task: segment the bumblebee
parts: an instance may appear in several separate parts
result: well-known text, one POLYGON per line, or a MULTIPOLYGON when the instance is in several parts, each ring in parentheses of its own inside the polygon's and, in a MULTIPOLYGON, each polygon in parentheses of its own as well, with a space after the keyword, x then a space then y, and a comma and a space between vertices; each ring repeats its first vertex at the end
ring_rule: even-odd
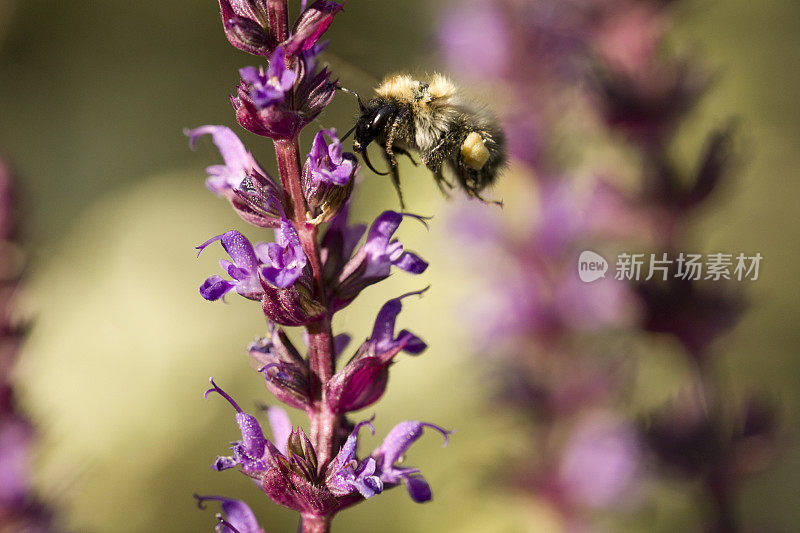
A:
POLYGON ((433 173, 436 183, 445 194, 455 186, 445 176, 445 170, 467 194, 482 200, 481 192, 494 183, 506 162, 505 136, 495 117, 483 107, 466 98, 458 87, 444 75, 436 74, 424 80, 418 80, 405 73, 386 77, 375 90, 376 96, 365 103, 358 97, 360 116, 355 126, 354 151, 361 154, 367 166, 378 175, 391 175, 402 206, 403 202, 396 156, 405 154, 416 164, 409 150, 417 152, 425 166, 433 173), (387 173, 377 171, 369 160, 367 146, 374 141, 379 142, 390 169, 387 173))

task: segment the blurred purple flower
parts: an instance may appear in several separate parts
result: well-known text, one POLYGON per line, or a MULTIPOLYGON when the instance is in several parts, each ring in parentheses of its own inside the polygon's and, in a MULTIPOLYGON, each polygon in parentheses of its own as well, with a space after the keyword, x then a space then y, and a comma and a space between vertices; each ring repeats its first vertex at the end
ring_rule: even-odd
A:
POLYGON ((620 506, 631 494, 640 478, 642 454, 636 431, 626 423, 612 415, 596 413, 581 421, 570 437, 563 452, 558 471, 559 484, 564 496, 574 504, 597 509, 607 509, 620 506))
POLYGON ((6 506, 20 504, 28 497, 31 485, 31 481, 28 461, 30 449, 32 442, 32 429, 27 421, 14 415, 0 412, 0 511, 6 506))
POLYGON ((503 9, 498 3, 482 1, 473 1, 461 4, 455 9, 448 9, 438 31, 440 46, 445 56, 445 60, 450 69, 464 76, 479 80, 488 80, 505 75, 510 65, 512 44, 510 29, 503 9))

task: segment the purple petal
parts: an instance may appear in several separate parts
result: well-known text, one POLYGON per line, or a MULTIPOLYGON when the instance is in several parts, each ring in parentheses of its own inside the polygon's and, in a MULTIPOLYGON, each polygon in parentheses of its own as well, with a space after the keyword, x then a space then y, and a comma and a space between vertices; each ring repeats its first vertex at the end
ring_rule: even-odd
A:
POLYGON ((372 257, 380 256, 385 254, 390 240, 392 236, 397 230, 403 218, 401 214, 393 211, 385 211, 376 218, 369 230, 364 248, 367 253, 372 257))
POLYGON ((292 35, 286 43, 287 53, 294 54, 308 50, 314 47, 333 21, 333 17, 342 9, 341 5, 329 0, 318 0, 302 11, 292 35))
POLYGON ((225 295, 226 293, 235 288, 236 285, 224 279, 217 275, 213 275, 206 279, 200 287, 199 292, 204 299, 211 301, 217 300, 225 295))
POLYGON ((404 484, 412 500, 418 503, 423 503, 432 500, 432 492, 429 485, 422 475, 417 473, 406 476, 402 478, 404 484))
POLYGON ((312 145, 311 151, 308 155, 308 157, 316 161, 318 161, 323 158, 327 155, 327 145, 325 141, 325 135, 329 132, 326 130, 320 130, 315 136, 312 145))
MULTIPOLYGON (((397 317, 402 309, 402 300, 407 297, 413 295, 420 295, 429 289, 426 288, 420 291, 411 292, 404 294, 385 303, 379 311, 375 321, 370 339, 376 343, 376 350, 378 352, 391 350, 393 345, 401 339, 394 340, 394 331, 397 317)), ((405 333, 418 340, 417 338, 407 332, 405 333)), ((403 339, 407 341, 413 340, 410 338, 403 339)))
POLYGON ((280 407, 274 406, 270 406, 267 411, 268 418, 274 443, 277 449, 285 456, 287 455, 287 442, 292 430, 292 424, 286 411, 280 407))
POLYGON ((190 146, 194 148, 198 138, 206 134, 211 134, 212 140, 219 150, 226 167, 232 171, 241 171, 243 180, 245 171, 253 166, 253 161, 252 157, 236 134, 230 129, 224 126, 206 125, 192 130, 184 131, 190 140, 190 146))
POLYGON ((422 435, 424 427, 429 427, 434 429, 442 434, 445 440, 445 446, 448 441, 448 436, 451 432, 433 424, 416 421, 405 421, 396 425, 387 435, 377 452, 384 459, 383 463, 384 469, 391 469, 391 465, 398 461, 410 446, 422 435))
POLYGON ((427 348, 427 344, 423 340, 407 330, 401 330, 397 338, 397 342, 403 345, 403 351, 416 355, 422 353, 427 348))
POLYGON ((334 346, 334 353, 336 357, 339 357, 351 341, 351 336, 347 334, 338 334, 333 338, 334 346))
POLYGON ((255 85, 260 84, 264 82, 264 77, 260 73, 260 71, 256 67, 250 66, 239 69, 239 73, 242 80, 246 83, 250 85, 255 85))
POLYGON ((263 533, 263 529, 259 525, 253 512, 243 501, 216 496, 199 496, 195 495, 199 506, 203 508, 204 501, 209 500, 215 500, 221 502, 222 510, 228 523, 241 533, 263 533))
POLYGON ((412 252, 403 252, 397 260, 391 261, 394 265, 402 270, 415 274, 421 274, 427 269, 428 263, 412 252))
POLYGON ((302 268, 277 268, 270 266, 265 266, 260 269, 261 275, 266 282, 275 287, 280 289, 284 289, 293 285, 302 274, 302 268))
POLYGON ((274 78, 280 79, 286 71, 285 53, 283 47, 278 46, 275 50, 270 58, 266 77, 267 79, 274 78))
POLYGON ((267 440, 259 423, 254 416, 241 412, 236 414, 236 420, 242 434, 242 443, 246 452, 250 457, 258 459, 262 458, 267 444, 267 440))

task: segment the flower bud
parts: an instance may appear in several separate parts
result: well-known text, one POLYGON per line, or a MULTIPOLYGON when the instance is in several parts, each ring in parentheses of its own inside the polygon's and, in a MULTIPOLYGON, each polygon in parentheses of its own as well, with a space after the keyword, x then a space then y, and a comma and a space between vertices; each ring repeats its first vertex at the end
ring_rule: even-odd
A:
MULTIPOLYGON (((286 334, 281 328, 271 325, 270 335, 251 344, 248 348, 249 354, 260 366, 260 371, 264 373, 267 387, 274 396, 289 406, 304 410, 311 404, 309 388, 310 373, 307 363, 290 342, 286 334)), ((276 442, 277 446, 282 446, 282 442, 276 442)))

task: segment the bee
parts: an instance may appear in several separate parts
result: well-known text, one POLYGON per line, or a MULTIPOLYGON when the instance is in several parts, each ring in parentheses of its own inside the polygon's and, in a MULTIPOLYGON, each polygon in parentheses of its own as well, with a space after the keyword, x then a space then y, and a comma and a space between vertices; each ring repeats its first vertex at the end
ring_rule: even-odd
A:
POLYGON ((493 184, 506 162, 505 136, 495 117, 484 107, 465 97, 460 89, 444 75, 436 74, 420 81, 405 73, 386 77, 375 90, 376 96, 365 104, 357 94, 360 114, 355 126, 354 151, 360 153, 366 165, 378 175, 391 175, 401 203, 404 208, 396 155, 406 155, 416 164, 410 150, 417 152, 423 163, 433 174, 436 183, 444 194, 455 186, 444 175, 451 175, 468 195, 483 200, 481 192, 493 184), (367 148, 374 140, 381 145, 390 172, 380 172, 375 169, 368 156, 367 148))

